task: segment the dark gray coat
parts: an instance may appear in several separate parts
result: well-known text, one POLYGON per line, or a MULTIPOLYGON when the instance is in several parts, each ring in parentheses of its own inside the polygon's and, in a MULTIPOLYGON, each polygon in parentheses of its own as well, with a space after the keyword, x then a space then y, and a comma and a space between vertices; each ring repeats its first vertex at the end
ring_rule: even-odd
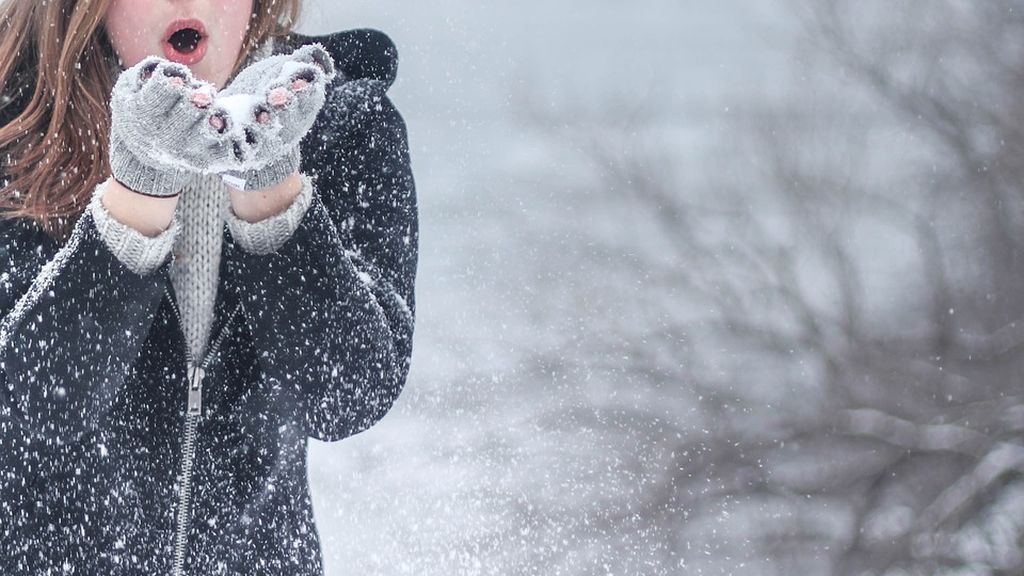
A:
POLYGON ((314 524, 306 474, 307 437, 333 442, 367 429, 383 417, 402 390, 410 367, 415 313, 414 290, 418 244, 417 206, 404 122, 384 92, 394 80, 397 60, 394 44, 379 31, 353 30, 317 38, 292 36, 279 52, 316 40, 328 48, 342 73, 328 91, 328 103, 302 145, 303 171, 314 177, 317 193, 297 231, 279 251, 263 256, 246 253, 225 234, 212 339, 220 338, 219 352, 207 359, 201 414, 195 420, 189 513, 178 529, 187 410, 187 348, 177 315, 166 264, 148 276, 137 276, 116 259, 100 238, 88 211, 81 216, 69 241, 59 245, 28 219, 0 219, 0 571, 5 574, 170 575, 177 545, 182 550, 183 575, 322 575, 320 541, 314 524), (346 80, 377 78, 379 90, 344 91, 346 80))

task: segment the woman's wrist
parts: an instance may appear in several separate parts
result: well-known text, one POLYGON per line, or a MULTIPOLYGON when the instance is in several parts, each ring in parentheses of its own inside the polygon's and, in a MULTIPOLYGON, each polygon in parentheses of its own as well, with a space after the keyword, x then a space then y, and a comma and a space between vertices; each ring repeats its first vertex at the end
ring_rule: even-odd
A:
POLYGON ((173 219, 179 195, 162 197, 150 196, 136 192, 125 186, 112 177, 107 181, 107 187, 102 196, 101 203, 114 219, 136 230, 147 237, 154 237, 168 229, 173 219))
POLYGON ((303 183, 302 178, 297 170, 278 184, 261 190, 242 191, 228 185, 232 212, 240 219, 246 222, 253 223, 282 213, 291 205, 302 191, 303 183))

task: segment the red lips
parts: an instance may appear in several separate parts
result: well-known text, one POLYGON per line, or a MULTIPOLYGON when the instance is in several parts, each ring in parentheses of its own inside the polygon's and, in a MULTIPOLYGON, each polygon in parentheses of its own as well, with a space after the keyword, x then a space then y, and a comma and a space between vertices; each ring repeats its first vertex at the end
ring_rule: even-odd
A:
POLYGON ((203 24, 199 19, 189 18, 176 20, 168 26, 162 41, 165 56, 168 60, 185 65, 192 65, 202 60, 205 54, 207 45, 207 34, 203 24))

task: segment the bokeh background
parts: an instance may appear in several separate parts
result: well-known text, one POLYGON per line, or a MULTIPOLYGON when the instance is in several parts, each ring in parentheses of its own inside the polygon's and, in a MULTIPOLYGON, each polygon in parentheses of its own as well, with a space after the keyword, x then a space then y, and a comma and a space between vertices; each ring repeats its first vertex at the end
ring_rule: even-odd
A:
POLYGON ((523 0, 509 4, 461 0, 309 0, 301 29, 309 34, 369 26, 386 32, 399 47, 399 76, 389 93, 408 123, 421 223, 417 326, 411 376, 396 406, 379 425, 344 442, 312 445, 310 473, 328 575, 661 575, 676 574, 1007 575, 1024 573, 1024 404, 1021 378, 1024 294, 1024 3, 1007 0, 763 0, 523 0))

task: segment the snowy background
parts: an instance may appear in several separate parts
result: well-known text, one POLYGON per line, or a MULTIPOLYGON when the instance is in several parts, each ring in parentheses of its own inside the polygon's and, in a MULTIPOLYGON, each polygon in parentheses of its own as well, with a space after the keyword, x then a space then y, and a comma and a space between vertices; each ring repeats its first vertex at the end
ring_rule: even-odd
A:
POLYGON ((1009 574, 1023 571, 1024 411, 1020 396, 1021 249, 1024 56, 1024 25, 1016 2, 909 2, 678 0, 520 2, 319 0, 309 2, 301 29, 308 34, 368 26, 387 32, 398 46, 401 67, 391 97, 407 120, 421 211, 418 317, 411 377, 395 408, 377 427, 338 444, 312 443, 310 473, 328 576, 373 575, 1009 574))

